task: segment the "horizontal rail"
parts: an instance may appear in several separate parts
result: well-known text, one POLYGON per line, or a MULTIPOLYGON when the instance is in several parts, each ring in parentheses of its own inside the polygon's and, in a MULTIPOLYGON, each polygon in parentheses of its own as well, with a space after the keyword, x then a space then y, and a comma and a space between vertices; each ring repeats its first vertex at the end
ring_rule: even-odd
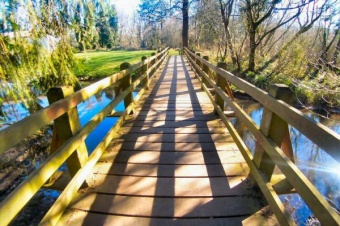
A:
POLYGON ((144 61, 134 65, 130 68, 126 70, 121 71, 103 79, 84 88, 76 92, 69 97, 52 104, 47 107, 16 123, 11 126, 6 128, 0 132, 0 154, 12 147, 19 142, 29 136, 37 132, 38 130, 47 125, 60 116, 69 110, 75 107, 82 102, 88 99, 95 94, 108 87, 114 84, 129 74, 140 68, 144 65, 151 62, 157 58, 161 54, 167 50, 163 50, 163 52, 151 57, 144 61), (25 128, 24 130, 21 128, 25 128))
MULTIPOLYGON (((146 78, 150 74, 146 73, 135 80, 128 88, 123 91, 85 125, 72 137, 68 140, 43 162, 38 169, 28 176, 28 178, 22 183, 0 203, 0 225, 8 225, 13 219, 34 195, 46 182, 53 174, 79 146, 84 143, 86 138, 120 102, 140 84, 142 80, 146 78)), ((160 53, 129 68, 99 81, 75 93, 69 97, 58 101, 52 104, 48 107, 0 132, 0 141, 5 141, 9 136, 13 136, 15 132, 20 133, 15 137, 21 140, 34 133, 42 127, 47 125, 53 120, 57 118, 83 101, 100 91, 115 83, 144 65, 162 56, 160 60, 164 60, 167 54, 168 48, 160 53)), ((17 143, 11 138, 9 141, 0 147, 0 153, 5 151, 17 143)), ((153 67, 155 68, 161 64, 159 60, 153 67)), ((86 162, 94 162, 93 156, 86 162)), ((103 141, 95 150, 102 147, 103 141)), ((80 171, 89 167, 85 165, 80 171)), ((103 142, 107 145, 107 140, 103 142)), ((83 185, 80 182, 79 186, 83 185)))
MULTIPOLYGON (((338 225, 340 222, 340 218, 337 213, 308 179, 271 139, 264 135, 261 131, 259 127, 241 107, 236 103, 219 87, 209 77, 196 63, 198 59, 206 65, 212 65, 209 63, 186 50, 189 61, 199 75, 207 81, 218 94, 234 111, 238 117, 255 137, 258 143, 265 151, 286 177, 290 183, 304 200, 322 224, 329 225, 338 225)), ((226 118, 223 112, 212 97, 207 87, 203 84, 204 88, 210 97, 217 111, 228 128, 236 142, 250 169, 251 173, 255 179, 268 202, 271 206, 280 223, 284 225, 290 225, 291 223, 287 217, 286 212, 276 194, 273 187, 254 163, 253 157, 249 151, 245 146, 239 135, 235 134, 235 129, 226 118)), ((270 96, 263 91, 247 83, 247 85, 241 84, 248 89, 255 89, 254 93, 261 93, 266 95, 259 98, 265 102, 279 102, 285 108, 292 109, 289 105, 270 96)), ((219 74, 222 75, 227 72, 214 66, 209 68, 219 74)), ((331 130, 330 134, 327 127, 326 132, 327 136, 333 136, 333 140, 338 135, 331 130)), ((277 105, 273 104, 271 105, 264 105, 267 109, 272 110, 270 107, 277 105)), ((236 78, 239 83, 243 83, 242 79, 236 78)), ((300 112, 294 109, 292 112, 300 112)), ((222 77, 228 79, 226 75, 222 77)), ((325 131, 322 127, 320 131, 325 131)), ((290 118, 289 115, 284 118, 290 118)), ((312 124, 312 121, 307 122, 312 124)))
MULTIPOLYGON (((72 199, 77 193, 82 184, 90 173, 92 169, 97 162, 104 151, 114 137, 121 126, 125 119, 130 113, 134 109, 133 105, 138 102, 141 97, 141 95, 145 92, 147 84, 141 89, 139 93, 135 98, 133 102, 124 112, 119 118, 116 124, 108 133, 99 145, 95 149, 89 158, 87 162, 83 168, 75 175, 67 186, 41 221, 39 225, 55 225, 58 221, 62 215, 66 208, 70 203, 72 199)), ((148 74, 147 72, 145 75, 141 76, 138 80, 134 82, 133 87, 136 87, 148 74)), ((156 63, 159 66, 166 57, 167 55, 165 53, 160 61, 156 63)), ((127 95, 123 95, 122 100, 127 95)))
POLYGON ((220 74, 223 77, 240 89, 244 91, 260 103, 266 108, 273 112, 283 119, 289 124, 298 130, 311 140, 335 159, 340 162, 340 135, 320 123, 319 123, 314 120, 288 104, 280 100, 278 100, 272 97, 266 92, 260 89, 246 81, 236 76, 229 72, 224 70, 197 56, 189 51, 187 51, 188 54, 208 67, 213 71, 220 74))

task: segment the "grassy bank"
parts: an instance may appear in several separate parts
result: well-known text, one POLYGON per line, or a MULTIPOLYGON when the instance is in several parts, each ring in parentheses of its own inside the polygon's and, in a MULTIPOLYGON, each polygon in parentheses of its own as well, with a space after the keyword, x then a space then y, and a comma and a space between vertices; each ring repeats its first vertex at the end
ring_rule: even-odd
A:
POLYGON ((120 64, 124 62, 129 62, 130 64, 134 64, 140 62, 143 55, 148 57, 152 55, 150 54, 157 51, 153 50, 144 50, 142 51, 104 51, 81 53, 75 54, 76 59, 78 63, 78 66, 75 71, 77 77, 93 79, 105 77, 110 75, 119 71, 120 64))

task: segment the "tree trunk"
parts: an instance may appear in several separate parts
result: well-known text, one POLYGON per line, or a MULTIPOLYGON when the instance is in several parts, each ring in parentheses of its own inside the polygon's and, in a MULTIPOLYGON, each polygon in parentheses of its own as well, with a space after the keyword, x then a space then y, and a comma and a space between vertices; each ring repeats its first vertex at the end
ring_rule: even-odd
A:
POLYGON ((254 72, 255 70, 255 55, 256 49, 257 45, 256 47, 255 34, 256 34, 255 31, 250 31, 249 36, 249 42, 250 46, 249 55, 249 60, 248 71, 254 72))
POLYGON ((182 8, 183 18, 182 35, 182 39, 183 47, 188 47, 189 45, 188 32, 189 34, 189 0, 183 0, 182 3, 183 3, 182 8))
POLYGON ((334 65, 336 65, 338 56, 339 56, 340 50, 340 34, 338 34, 338 39, 336 47, 332 58, 333 64, 334 65))

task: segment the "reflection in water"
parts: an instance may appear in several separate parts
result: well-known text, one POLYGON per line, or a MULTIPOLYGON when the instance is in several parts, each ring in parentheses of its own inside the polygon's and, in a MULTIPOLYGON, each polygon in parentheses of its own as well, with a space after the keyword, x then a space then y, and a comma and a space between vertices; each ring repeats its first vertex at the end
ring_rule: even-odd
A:
MULTIPOLYGON (((295 160, 298 167, 316 187, 319 191, 338 212, 340 212, 340 163, 335 160, 306 137, 297 130, 291 126, 289 127, 295 160)), ((293 220, 294 218, 299 225, 305 225, 307 221, 313 214, 298 194, 280 195, 281 200, 285 203, 287 208, 292 214, 293 220)), ((246 111, 255 122, 259 125, 262 117, 263 109, 261 105, 255 102, 247 100, 238 100, 239 105, 246 111)), ((231 121, 241 136, 244 141, 253 154, 256 146, 254 137, 245 127, 242 122, 236 119, 231 119, 231 121)), ((335 116, 335 119, 326 119, 313 114, 309 112, 307 115, 316 121, 321 123, 340 134, 340 123, 339 116, 335 116)))
MULTIPOLYGON (((115 97, 115 92, 113 86, 106 89, 89 98, 89 99, 81 103, 77 106, 78 112, 80 119, 81 126, 83 126, 93 118, 97 114, 111 102, 115 97)), ((114 126, 118 119, 117 117, 106 117, 89 135, 85 140, 89 153, 90 154, 100 142, 111 128, 114 126)), ((30 115, 26 107, 22 103, 12 103, 5 103, 4 107, 6 115, 8 116, 8 118, 2 126, 0 124, 0 130, 4 129, 9 125, 14 123, 30 115)), ((48 101, 46 96, 39 97, 40 103, 42 107, 48 107, 48 101)), ((122 100, 115 109, 115 111, 124 111, 124 104, 122 100)), ((138 94, 134 92, 133 95, 134 97, 138 94)))

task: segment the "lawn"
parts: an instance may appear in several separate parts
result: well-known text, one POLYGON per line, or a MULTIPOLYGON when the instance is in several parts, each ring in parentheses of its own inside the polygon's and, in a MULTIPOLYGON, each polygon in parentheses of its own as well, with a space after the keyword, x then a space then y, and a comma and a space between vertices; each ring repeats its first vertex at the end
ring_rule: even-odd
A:
POLYGON ((75 54, 76 59, 78 63, 78 67, 74 70, 77 77, 88 78, 102 78, 113 74, 119 71, 120 64, 124 62, 128 62, 131 64, 135 64, 141 61, 141 57, 144 56, 150 57, 152 53, 157 52, 154 50, 146 50, 142 51, 99 51, 75 54))

